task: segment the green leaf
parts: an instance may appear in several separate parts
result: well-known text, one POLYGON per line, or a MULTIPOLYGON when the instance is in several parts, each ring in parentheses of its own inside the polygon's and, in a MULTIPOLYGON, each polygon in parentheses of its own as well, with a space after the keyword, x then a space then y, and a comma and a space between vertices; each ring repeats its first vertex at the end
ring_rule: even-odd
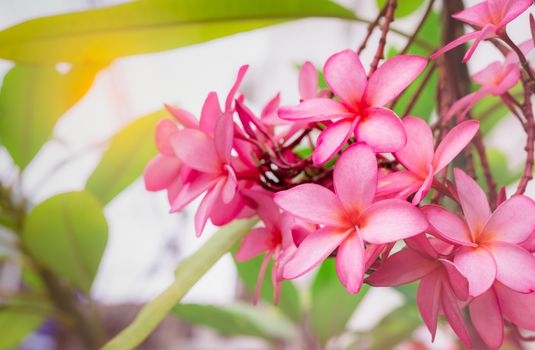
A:
POLYGON ((369 289, 369 285, 363 285, 361 291, 356 295, 349 294, 339 280, 336 273, 334 259, 327 259, 323 263, 312 285, 312 299, 310 313, 310 321, 313 332, 316 338, 324 344, 332 337, 340 334, 345 331, 347 323, 357 307, 369 289))
POLYGON ((245 304, 236 304, 224 306, 205 305, 197 304, 180 304, 174 308, 173 313, 177 316, 191 323, 207 326, 225 335, 240 336, 251 336, 264 338, 268 340, 281 339, 291 339, 295 337, 295 330, 293 324, 274 310, 260 308, 245 304))
POLYGON ((103 213, 102 205, 93 195, 86 191, 65 193, 53 197, 38 205, 29 213, 23 231, 23 241, 30 252, 38 261, 51 270, 88 293, 98 269, 99 264, 107 242, 107 223, 103 213))
MULTIPOLYGON (((424 0, 398 0, 395 12, 395 17, 402 17, 407 16, 411 14, 417 10, 424 2, 424 0)), ((376 0, 378 8, 381 9, 384 7, 388 0, 376 0)))
MULTIPOLYGON (((292 281, 284 280, 281 285, 281 293, 278 308, 292 320, 297 323, 301 323, 302 317, 301 305, 298 292, 292 281)), ((250 260, 243 262, 236 261, 233 254, 234 261, 240 278, 249 292, 254 293, 263 256, 259 256, 250 260)), ((274 298, 273 289, 270 276, 272 265, 271 263, 266 270, 265 275, 267 277, 263 280, 260 296, 262 299, 269 303, 273 303, 274 298)), ((237 245, 234 250, 234 253, 237 249, 237 245)))
POLYGON ((53 65, 31 65, 17 64, 5 76, 0 93, 0 142, 4 145, 14 161, 20 168, 24 169, 51 135, 55 124, 60 117, 86 93, 93 81, 98 67, 94 65, 76 65, 66 74, 59 73, 53 65))
POLYGON ((15 349, 29 334, 37 329, 45 318, 40 314, 31 312, 30 310, 26 311, 5 309, 6 310, 0 310, 0 328, 1 332, 0 341, 0 350, 8 350, 15 349))
POLYGON ((149 161, 157 152, 154 139, 155 128, 158 121, 170 115, 164 110, 160 110, 137 119, 114 135, 101 161, 88 180, 86 188, 98 197, 105 205, 132 183, 141 176, 143 170, 149 161))
POLYGON ((191 45, 233 34, 307 17, 327 17, 355 19, 353 12, 329 0, 218 0, 142 0, 93 10, 33 19, 0 32, 0 57, 17 61, 38 63, 111 61, 115 58, 130 55, 155 52, 191 45))

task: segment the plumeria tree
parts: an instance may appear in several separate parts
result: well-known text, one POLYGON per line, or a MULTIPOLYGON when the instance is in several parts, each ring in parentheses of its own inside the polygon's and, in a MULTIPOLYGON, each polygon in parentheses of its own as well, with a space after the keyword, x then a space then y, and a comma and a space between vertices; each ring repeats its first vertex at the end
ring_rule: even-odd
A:
MULTIPOLYGON (((533 0, 486 0, 465 8, 462 1, 409 1, 381 0, 376 19, 366 20, 355 17, 350 11, 328 1, 298 2, 302 8, 259 6, 264 13, 249 12, 248 16, 308 16, 345 17, 367 23, 367 31, 358 47, 332 53, 319 70, 308 60, 300 66, 296 83, 300 100, 281 105, 278 92, 257 111, 240 88, 250 66, 228 67, 238 72, 225 97, 209 92, 198 114, 170 104, 152 119, 148 130, 155 133, 156 154, 146 165, 143 176, 147 191, 166 191, 171 216, 200 199, 193 218, 196 235, 202 236, 208 222, 221 227, 199 251, 178 265, 173 283, 158 297, 146 304, 131 324, 110 340, 103 336, 89 345, 109 349, 131 349, 141 344, 170 312, 191 322, 205 324, 226 334, 260 335, 275 348, 391 348, 403 342, 419 346, 411 335, 422 321, 434 341, 440 321, 457 335, 459 348, 498 349, 505 344, 521 349, 522 342, 535 340, 527 332, 535 330, 535 201, 525 193, 533 175, 535 126, 532 98, 535 93, 535 66, 529 59, 535 43, 535 19, 519 16, 533 9, 533 0), (245 300, 252 304, 273 303, 281 319, 277 329, 265 325, 260 306, 243 305, 233 309, 179 303, 184 295, 220 257, 231 250, 240 276, 248 289, 245 300), (347 321, 368 289, 392 286, 403 293, 407 303, 387 317, 372 332, 354 335, 348 345, 339 345, 334 339, 345 331, 347 321), (485 143, 484 134, 497 120, 509 114, 516 119, 524 133, 525 142, 525 164, 518 176, 497 178, 504 171, 485 143), (482 45, 493 46, 502 54, 485 68, 471 74, 466 64, 482 45), (411 6, 421 9, 414 33, 406 34, 394 28, 395 18, 412 12, 411 6), (294 280, 304 275, 313 279, 309 306, 302 303, 294 280), (513 21, 524 21, 525 39, 515 42, 506 30, 513 21), (388 317, 408 325, 400 333, 389 336, 388 317), (405 35, 406 46, 388 50, 391 35, 405 35), (427 39, 425 31, 441 27, 441 45, 427 39), (365 49, 374 52, 372 62, 362 62, 365 49)), ((86 338, 96 339, 89 317, 77 305, 72 288, 80 288, 88 295, 91 281, 58 267, 39 247, 39 217, 47 214, 39 205, 28 214, 25 204, 9 202, 5 205, 17 215, 12 229, 22 236, 21 249, 37 267, 36 272, 51 294, 53 307, 75 314, 79 331, 93 330, 86 338), (72 285, 61 285, 63 278, 72 285)), ((106 190, 106 157, 89 181, 80 205, 87 202, 98 208, 123 187, 106 190)), ((0 53, 9 58, 24 57, 25 51, 3 48, 0 32, 0 53)), ((80 54, 66 47, 56 58, 78 59, 80 54)), ((116 55, 131 53, 119 45, 116 55)), ((153 139, 147 136, 135 142, 152 143, 153 139)), ((106 231, 105 219, 99 229, 106 231)))

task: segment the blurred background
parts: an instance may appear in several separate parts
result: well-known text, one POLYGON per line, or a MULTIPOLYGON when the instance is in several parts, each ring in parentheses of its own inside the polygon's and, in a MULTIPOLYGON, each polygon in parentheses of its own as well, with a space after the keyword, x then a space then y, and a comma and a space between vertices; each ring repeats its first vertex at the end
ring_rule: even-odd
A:
MULTIPOLYGON (((319 69, 331 54, 345 48, 357 48, 366 33, 367 24, 330 18, 308 18, 246 32, 195 45, 159 52, 117 58, 96 73, 93 82, 77 103, 66 109, 53 128, 52 134, 21 174, 7 150, 0 145, 0 182, 7 187, 17 182, 16 195, 27 199, 32 206, 60 193, 83 190, 88 179, 96 168, 114 135, 138 118, 162 109, 164 103, 176 104, 198 116, 205 97, 212 90, 224 97, 234 81, 238 68, 245 63, 251 65, 241 89, 256 112, 277 92, 281 92, 282 104, 294 104, 298 101, 297 66, 310 59, 319 69)), ((200 239, 194 236, 193 217, 198 201, 179 214, 169 214, 165 193, 150 193, 145 190, 143 180, 139 178, 108 202, 104 210, 108 225, 108 241, 90 293, 96 303, 126 308, 112 309, 130 319, 138 306, 159 294, 172 280, 176 264, 203 244, 216 229, 211 226, 200 239)), ((239 298, 246 303, 250 303, 250 294, 244 294, 232 256, 225 256, 189 291, 183 303, 227 305, 239 298)), ((180 322, 170 321, 161 336, 167 338, 155 348, 198 349, 266 349, 275 346, 259 337, 229 338, 220 339, 217 331, 202 327, 193 329, 180 322)), ((0 30, 33 18, 97 8, 126 2, 113 0, 0 0, 0 30)), ((367 293, 347 325, 347 332, 353 335, 373 329, 384 317, 404 303, 403 293, 389 288, 374 288, 367 293)), ((513 118, 501 118, 485 137, 486 144, 505 158, 505 166, 513 173, 522 167, 524 160, 524 135, 513 118)), ((423 326, 415 326, 410 332, 421 348, 438 349, 454 348, 452 332, 441 327, 434 345, 423 326)), ((21 265, 8 258, 0 266, 0 291, 16 288, 20 282, 21 265)), ((38 84, 38 80, 31 80, 26 88, 51 90, 34 100, 29 89, 19 101, 28 109, 36 109, 53 97, 56 85, 38 84)), ((337 3, 355 11, 362 18, 373 19, 379 11, 375 0, 344 0, 337 3)), ((501 56, 491 45, 482 45, 468 65, 473 73, 501 56)), ((22 349, 56 349, 45 328, 25 340, 22 349)), ((425 6, 417 6, 416 11, 395 21, 393 26, 401 31, 412 32, 422 16, 425 6)), ((527 13, 508 26, 511 37, 518 42, 528 39, 527 13)), ((141 133, 150 137, 133 139, 123 156, 135 158, 144 144, 153 143, 153 132, 141 133)), ((375 32, 362 58, 365 65, 371 61, 379 33, 375 32)), ((406 39, 399 35, 391 34, 387 46, 402 48, 406 39)), ((15 65, 10 60, 0 60, 0 76, 5 77, 15 65)), ((54 67, 60 75, 69 74, 74 68, 70 63, 58 63, 54 67)), ((310 278, 296 281, 306 298, 310 278)), ((337 339, 341 347, 330 344, 333 349, 351 345, 350 337, 337 339)), ((9 232, 0 228, 0 237, 9 241, 9 232)), ((533 181, 526 192, 532 197, 535 193, 533 181)), ((410 316, 405 315, 398 322, 410 323, 410 316)), ((0 338, 7 336, 0 325, 0 338)), ((464 1, 467 6, 478 1, 464 1)))

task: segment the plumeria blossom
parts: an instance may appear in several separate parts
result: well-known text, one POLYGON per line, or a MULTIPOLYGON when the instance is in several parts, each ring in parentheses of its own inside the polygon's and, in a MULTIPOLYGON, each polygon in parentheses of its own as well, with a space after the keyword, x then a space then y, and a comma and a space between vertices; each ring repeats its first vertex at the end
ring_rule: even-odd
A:
POLYGON ((328 126, 320 135, 312 158, 316 164, 323 164, 333 157, 344 145, 350 136, 354 133, 357 140, 368 144, 374 152, 392 152, 400 149, 406 144, 406 133, 398 117, 392 110, 383 107, 401 93, 420 74, 427 64, 427 60, 423 57, 412 55, 399 55, 385 62, 368 78, 363 66, 356 52, 349 50, 345 50, 330 57, 325 64, 324 69, 325 80, 333 94, 338 97, 339 101, 328 98, 316 98, 308 99, 296 106, 283 107, 279 108, 279 116, 285 120, 316 122, 337 120, 328 126))
MULTIPOLYGON (((460 113, 456 121, 461 121, 475 104, 487 96, 501 96, 505 103, 509 103, 504 94, 517 85, 520 80, 520 69, 518 61, 518 57, 515 52, 510 52, 506 57, 503 63, 498 61, 491 63, 485 68, 478 72, 472 75, 472 79, 482 86, 478 90, 467 95, 456 101, 446 113, 445 120, 450 120, 453 115, 460 113)), ((521 51, 526 55, 533 47, 533 40, 528 40, 519 45, 521 51)))
POLYGON ((455 169, 455 181, 460 202, 464 215, 464 219, 457 215, 441 207, 434 205, 425 206, 423 210, 436 235, 458 246, 454 253, 454 262, 468 279, 470 295, 475 297, 481 295, 491 287, 495 280, 516 291, 523 293, 529 293, 535 290, 535 257, 518 244, 526 241, 535 229, 535 202, 527 196, 521 195, 516 195, 503 202, 492 214, 485 194, 475 181, 459 169, 455 169))
POLYGON ((406 240, 408 247, 394 254, 384 261, 380 266, 366 281, 373 286, 395 286, 407 284, 420 280, 417 295, 417 304, 423 319, 434 340, 436 334, 438 317, 441 313, 445 315, 452 328, 467 347, 471 347, 471 338, 462 316, 461 309, 464 303, 468 298, 468 282, 456 265, 448 259, 454 247, 436 239, 429 239, 423 234, 406 240))
POLYGON ((378 192, 381 196, 395 194, 400 198, 405 198, 416 192, 412 200, 413 204, 418 204, 424 199, 431 187, 435 175, 447 166, 466 146, 472 139, 479 129, 479 122, 474 120, 466 121, 451 129, 434 151, 432 130, 424 120, 414 117, 407 117, 403 119, 403 124, 407 133, 407 143, 402 149, 394 153, 395 157, 406 169, 388 174, 380 179, 378 192))
POLYGON ((506 25, 519 16, 531 6, 534 0, 487 0, 465 9, 453 15, 454 18, 478 28, 478 30, 468 33, 451 42, 433 54, 431 57, 433 59, 446 52, 470 40, 475 39, 475 41, 463 58, 463 62, 468 61, 471 57, 481 41, 498 36, 503 31, 505 31, 506 25))
POLYGON ((289 279, 298 277, 311 270, 324 260, 337 248, 336 264, 338 277, 349 293, 356 293, 360 290, 364 276, 365 260, 364 241, 371 243, 386 243, 409 237, 422 232, 427 226, 427 222, 419 210, 405 201, 393 199, 373 203, 377 184, 377 165, 375 156, 371 148, 362 142, 351 146, 341 155, 336 164, 333 175, 334 185, 334 192, 318 184, 303 184, 286 191, 276 193, 275 202, 285 211, 303 220, 324 226, 307 236, 299 246, 294 256, 286 265, 283 272, 283 277, 289 279))

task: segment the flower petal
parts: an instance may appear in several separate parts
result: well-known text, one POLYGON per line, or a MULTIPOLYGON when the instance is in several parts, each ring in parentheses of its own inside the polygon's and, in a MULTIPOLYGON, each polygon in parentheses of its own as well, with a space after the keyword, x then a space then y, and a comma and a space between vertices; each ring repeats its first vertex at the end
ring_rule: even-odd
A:
POLYGON ((338 159, 335 166, 333 175, 334 189, 338 197, 346 212, 356 218, 372 203, 375 195, 377 184, 377 161, 375 155, 367 144, 361 143, 357 143, 347 148, 338 159))
POLYGON ((423 71, 427 64, 427 59, 423 57, 415 55, 398 55, 386 61, 370 76, 365 93, 365 99, 368 104, 373 107, 378 107, 383 106, 395 98, 417 78, 419 74, 423 71))
POLYGON ((163 119, 159 121, 156 127, 156 145, 160 153, 164 154, 168 156, 174 156, 174 152, 171 143, 171 137, 177 133, 178 131, 176 124, 169 119, 163 119))
POLYGON ((470 317, 479 335, 487 346, 491 349, 499 349, 503 342, 504 338, 504 328, 503 317, 495 294, 492 288, 481 295, 473 299, 469 306, 470 317))
MULTIPOLYGON (((199 205, 195 214, 194 220, 194 224, 197 237, 201 235, 208 220, 210 216, 212 211, 214 210, 217 199, 220 195, 224 182, 219 180, 214 187, 210 190, 207 193, 199 205)), ((222 210, 219 207, 218 210, 222 210)))
POLYGON ((230 111, 232 107, 232 103, 234 99, 236 93, 247 70, 249 66, 247 65, 242 65, 239 70, 235 81, 228 94, 226 98, 225 105, 225 109, 226 111, 230 111))
POLYGON ((479 36, 481 32, 482 31, 475 31, 466 34, 454 40, 447 44, 443 47, 438 50, 429 57, 432 59, 434 59, 443 54, 451 50, 456 47, 461 45, 468 41, 473 39, 479 36))
POLYGON ((317 140, 317 146, 314 150, 313 155, 313 160, 315 164, 321 165, 325 163, 329 160, 344 146, 354 129, 354 122, 350 119, 342 119, 329 125, 326 129, 322 131, 317 140))
POLYGON ((456 252, 454 258, 454 263, 468 280, 469 284, 469 292, 470 296, 477 297, 489 289, 492 285, 496 278, 496 265, 497 263, 491 254, 487 249, 481 247, 477 248, 467 247, 460 247, 456 252))
POLYGON ((302 102, 296 106, 284 106, 279 108, 278 113, 279 117, 286 120, 295 121, 319 121, 330 120, 337 117, 346 118, 354 117, 354 114, 348 110, 342 103, 329 98, 312 98, 314 99, 309 99, 302 102))
POLYGON ((533 310, 535 310, 535 293, 521 293, 513 290, 498 282, 494 283, 494 289, 497 295, 502 312, 508 318, 515 324, 523 328, 533 331, 535 331, 535 317, 533 317, 533 310))
POLYGON ((492 245, 487 245, 496 263, 497 272, 496 279, 508 287, 522 293, 529 293, 535 291, 535 256, 531 255, 528 251, 516 245, 504 242, 493 242, 492 245))
POLYGON ((348 293, 355 294, 359 292, 362 285, 365 270, 364 251, 364 244, 358 234, 354 233, 348 236, 340 245, 337 252, 336 261, 336 268, 337 274, 342 284, 346 289, 348 293))
POLYGON ((458 299, 463 300, 467 300, 469 296, 469 286, 468 281, 464 275, 459 270, 456 265, 449 261, 444 259, 439 259, 439 261, 442 265, 447 273, 448 279, 449 284, 458 299))
POLYGON ((218 178, 212 174, 201 174, 193 180, 189 182, 185 183, 176 195, 173 202, 171 206, 171 212, 181 211, 184 207, 207 190, 213 187, 218 180, 218 178))
POLYGON ((286 279, 291 279, 296 278, 308 272, 318 265, 332 253, 351 232, 347 232, 342 229, 330 227, 326 226, 307 236, 299 246, 294 256, 284 267, 283 276, 286 279))
POLYGON ((475 135, 479 129, 479 121, 473 120, 469 120, 461 123, 450 130, 445 136, 437 148, 434 157, 433 166, 436 172, 440 171, 448 164, 465 148, 475 135))
POLYGON ((422 211, 428 220, 434 231, 433 233, 441 238, 453 243, 463 245, 473 245, 470 232, 464 220, 456 214, 450 212, 444 208, 436 205, 427 205, 421 208, 422 211))
POLYGON ((370 243, 387 243, 413 236, 423 232, 427 228, 428 223, 425 217, 418 208, 405 201, 397 199, 387 199, 373 204, 364 211, 359 219, 359 229, 364 240, 370 243))
POLYGON ((432 341, 434 341, 436 333, 438 317, 440 307, 441 283, 440 276, 441 278, 441 271, 436 271, 423 278, 422 279, 419 285, 417 293, 417 303, 420 313, 425 324, 429 330, 432 336, 432 341))
POLYGON ((192 168, 202 172, 213 173, 218 173, 221 167, 214 143, 205 133, 195 129, 184 129, 177 132, 177 135, 171 141, 175 154, 186 164, 192 168))
POLYGON ((215 147, 216 151, 221 163, 231 163, 231 153, 233 145, 234 133, 234 125, 231 113, 224 113, 217 121, 215 126, 214 133, 214 139, 215 147))
POLYGON ((164 104, 164 106, 168 112, 172 114, 175 119, 183 126, 187 128, 197 128, 199 127, 199 123, 195 117, 189 112, 183 109, 178 108, 168 104, 164 104))
POLYGON ((367 283, 373 286, 395 286, 407 284, 423 278, 441 266, 433 260, 425 257, 416 251, 410 248, 406 248, 388 257, 379 268, 366 279, 367 283))
POLYGON ((486 1, 483 1, 475 5, 469 7, 452 15, 453 18, 457 19, 466 23, 474 25, 481 28, 487 23, 491 22, 490 12, 486 1))
POLYGON ((423 181, 408 171, 397 171, 388 174, 379 178, 378 184, 377 195, 381 197, 399 194, 403 193, 406 198, 420 187, 423 181), (409 194, 409 189, 415 189, 409 194))
POLYGON ((496 28, 495 26, 491 24, 486 24, 480 32, 480 34, 476 37, 474 42, 470 47, 466 53, 462 60, 463 63, 465 63, 470 59, 477 48, 479 46, 480 42, 488 38, 495 36, 495 32, 496 28))
POLYGON ((431 188, 435 173, 433 168, 431 164, 427 164, 427 175, 421 186, 415 194, 413 198, 412 203, 414 205, 416 205, 423 201, 427 194, 431 188))
POLYGON ((221 226, 225 225, 229 223, 235 219, 252 217, 255 213, 253 211, 251 214, 252 209, 248 207, 245 207, 245 203, 243 199, 240 195, 235 195, 230 202, 223 202, 223 196, 219 196, 216 201, 214 205, 215 208, 222 208, 218 210, 213 210, 210 215, 210 219, 213 224, 217 226, 221 226))
POLYGON ((210 136, 214 136, 216 122, 219 117, 223 113, 221 109, 219 100, 216 92, 210 92, 204 102, 201 113, 200 120, 200 129, 205 133, 210 136))
MULTIPOLYGON (((516 18, 525 11, 533 4, 533 0, 515 0, 513 1, 508 1, 507 4, 506 10, 501 20, 498 25, 498 29, 502 27, 509 23, 516 18)), ((499 1, 494 0, 490 0, 489 4, 489 8, 491 7, 490 2, 495 3, 499 1)))
POLYGON ((366 117, 361 120, 356 129, 356 134, 357 140, 368 143, 374 152, 395 152, 401 149, 405 146, 407 140, 405 130, 398 116, 391 109, 376 107, 378 108, 370 108, 366 109, 366 117))
POLYGON ((318 89, 318 73, 314 65, 310 61, 306 61, 301 68, 299 72, 299 90, 301 99, 305 100, 313 98, 317 95, 318 89))
POLYGON ((522 195, 515 195, 500 205, 489 219, 484 228, 480 239, 486 241, 494 240, 512 243, 521 243, 528 239, 531 234, 535 229, 535 202, 529 197, 522 195))
POLYGON ((272 248, 271 246, 272 236, 271 231, 263 227, 252 229, 247 235, 246 235, 241 244, 239 250, 235 253, 236 260, 240 261, 245 261, 255 257, 260 254, 272 248))
POLYGON ((407 137, 407 141, 404 147, 395 153, 394 155, 402 165, 415 174, 425 177, 427 173, 427 164, 432 163, 434 154, 434 148, 433 135, 431 129, 425 121, 419 118, 409 116, 404 118, 402 122, 406 132, 407 137))
POLYGON ((343 227, 347 227, 347 222, 344 216, 345 214, 342 206, 335 194, 326 188, 316 184, 303 184, 285 191, 277 192, 274 197, 274 201, 284 210, 297 217, 313 223, 331 226, 343 227))
POLYGON ((458 300, 453 292, 449 286, 444 286, 441 291, 441 296, 442 308, 445 314, 447 320, 451 327, 467 348, 472 348, 472 343, 471 338, 459 306, 458 300))
POLYGON ((325 81, 333 93, 349 108, 358 113, 359 107, 364 90, 366 88, 367 76, 364 68, 356 52, 348 49, 335 54, 330 57, 325 64, 324 69, 325 81))
POLYGON ((148 191, 159 191, 165 189, 171 185, 171 184, 179 175, 182 163, 178 158, 166 156, 161 154, 153 158, 145 168, 144 175, 145 186, 148 191))
POLYGON ((454 172, 455 181, 459 198, 466 221, 475 240, 479 238, 475 235, 479 235, 485 225, 491 214, 491 213, 487 198, 484 192, 475 181, 460 169, 456 168, 454 172))

